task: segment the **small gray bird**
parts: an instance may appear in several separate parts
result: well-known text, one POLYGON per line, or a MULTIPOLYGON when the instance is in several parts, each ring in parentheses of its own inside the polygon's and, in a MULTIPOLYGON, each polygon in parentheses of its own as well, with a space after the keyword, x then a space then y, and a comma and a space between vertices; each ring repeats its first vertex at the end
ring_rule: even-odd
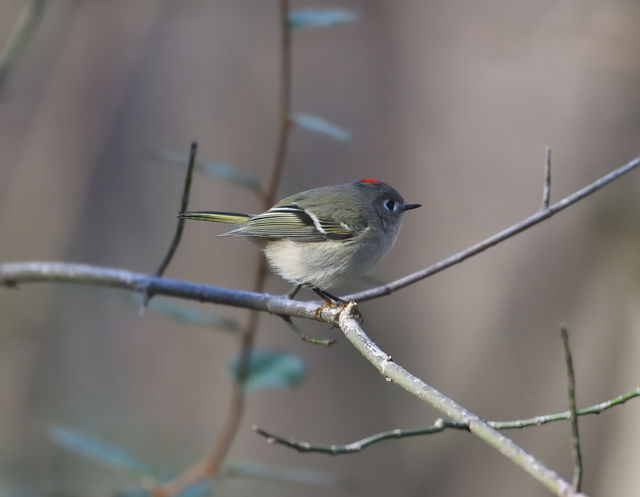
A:
POLYGON ((282 199, 266 212, 254 215, 227 212, 207 211, 189 211, 178 214, 181 218, 233 224, 238 227, 219 236, 241 236, 261 245, 272 269, 283 278, 296 284, 308 286, 325 299, 342 300, 328 293, 327 289, 363 275, 388 253, 396 241, 404 212, 419 207, 421 204, 407 204, 399 193, 386 183, 373 179, 364 179, 342 185, 321 187, 301 192, 282 199))

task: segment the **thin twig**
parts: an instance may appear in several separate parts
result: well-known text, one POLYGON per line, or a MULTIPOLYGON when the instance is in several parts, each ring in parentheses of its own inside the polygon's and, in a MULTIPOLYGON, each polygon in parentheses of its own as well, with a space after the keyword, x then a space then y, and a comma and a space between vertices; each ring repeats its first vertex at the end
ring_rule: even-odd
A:
MULTIPOLYGON (((180 206, 179 213, 188 210, 188 204, 194 166, 198 147, 197 142, 193 141, 190 147, 190 150, 188 163, 180 206)), ((185 219, 178 216, 175 233, 168 250, 155 273, 156 277, 161 277, 170 263, 180 242, 184 227, 185 219)), ((148 292, 144 296, 142 306, 144 309, 148 304, 149 300, 154 296, 148 292)))
MULTIPOLYGON (((236 371, 231 400, 225 424, 210 456, 210 466, 209 476, 214 476, 218 474, 236 436, 244 413, 245 397, 244 384, 249 374, 251 354, 259 317, 258 310, 250 310, 246 326, 241 335, 238 365, 236 371)), ((266 267, 262 258, 259 258, 254 282, 254 290, 259 293, 263 290, 266 273, 266 267)))
POLYGON ((291 30, 288 23, 289 9, 289 0, 280 0, 279 20, 280 24, 280 98, 278 115, 279 128, 275 155, 271 172, 271 176, 263 197, 263 206, 266 210, 273 204, 278 184, 284 167, 291 122, 291 104, 292 82, 291 57, 291 30))
MULTIPOLYGON (((258 310, 252 309, 249 314, 247 323, 241 335, 240 342, 239 360, 229 408, 225 423, 210 455, 174 480, 160 487, 154 493, 154 497, 169 496, 176 495, 200 479, 214 476, 218 474, 236 436, 243 416, 245 401, 244 383, 248 375, 252 350, 257 328, 259 316, 258 310)), ((262 206, 265 211, 273 204, 276 191, 284 165, 290 126, 291 76, 290 32, 288 24, 288 0, 280 0, 281 64, 279 123, 279 129, 275 156, 270 179, 262 197, 262 206)), ((254 293, 263 293, 267 271, 267 267, 264 258, 259 253, 253 287, 254 293)))
POLYGON ((551 183, 551 149, 548 145, 545 148, 545 163, 544 182, 542 204, 541 210, 544 211, 548 209, 550 201, 551 183))
MULTIPOLYGON (((243 384, 248 374, 251 349, 257 325, 258 313, 253 309, 249 314, 248 321, 240 337, 240 351, 239 362, 235 377, 230 400, 224 424, 210 453, 175 478, 152 490, 152 497, 164 497, 177 495, 198 481, 218 475, 225 459, 237 434, 243 415, 245 404, 245 395, 243 384)), ((263 267, 259 265, 256 274, 254 285, 259 288, 264 278, 263 267)))
MULTIPOLYGON (((275 194, 284 165, 289 128, 288 124, 289 120, 291 98, 290 93, 291 86, 290 77, 290 34, 288 26, 288 0, 280 0, 280 9, 279 14, 280 22, 281 44, 280 56, 281 60, 280 98, 279 121, 279 130, 275 155, 271 177, 262 197, 262 206, 264 210, 268 209, 274 201, 275 194)), ((231 403, 225 426, 211 457, 211 476, 218 473, 240 425, 244 409, 245 394, 243 386, 249 371, 251 353, 257 329, 259 315, 257 310, 252 310, 249 315, 247 324, 241 336, 239 359, 231 403)), ((267 268, 264 258, 259 253, 253 287, 254 292, 259 293, 263 292, 267 273, 267 268)))
POLYGON ((444 425, 435 424, 428 427, 417 429, 397 429, 374 434, 354 442, 341 445, 324 445, 314 444, 284 437, 273 433, 254 425, 252 430, 262 436, 271 444, 282 445, 300 452, 307 453, 321 453, 331 455, 338 455, 349 454, 359 452, 369 446, 384 440, 404 438, 431 434, 440 432, 445 429, 444 425))
POLYGON ((576 408, 575 383, 575 378, 571 352, 569 344, 568 330, 564 324, 560 327, 561 338, 563 343, 568 383, 568 394, 570 418, 571 430, 572 434, 571 439, 571 450, 574 466, 572 484, 574 491, 579 492, 581 489, 583 469, 578 422, 578 416, 576 408))
POLYGON ((293 321, 291 317, 287 316, 281 316, 295 334, 299 336, 301 340, 312 344, 326 346, 331 346, 336 343, 336 339, 319 339, 313 338, 308 335, 293 321))
POLYGON ((453 420, 464 424, 469 431, 497 450, 540 482, 557 496, 571 496, 576 495, 569 484, 556 473, 501 433, 490 426, 479 417, 419 378, 413 375, 396 363, 367 336, 360 324, 359 312, 355 302, 350 302, 338 316, 339 325, 345 336, 367 360, 379 370, 383 376, 443 413, 453 420))
MULTIPOLYGON (((455 429, 468 431, 468 426, 463 423, 442 419, 431 425, 426 427, 411 429, 395 429, 370 435, 361 439, 347 444, 333 445, 314 444, 280 436, 257 426, 253 426, 253 431, 266 438, 268 443, 282 445, 301 452, 311 452, 332 455, 348 454, 361 451, 371 445, 387 440, 429 435, 441 432, 447 429, 455 429)), ((565 411, 557 413, 544 415, 526 419, 507 421, 485 421, 490 426, 498 430, 521 429, 529 427, 536 427, 553 422, 571 419, 571 411, 565 411)), ((634 390, 616 398, 577 411, 577 416, 599 414, 605 410, 622 404, 628 400, 640 396, 640 387, 634 390)))
MULTIPOLYGON (((280 47, 280 63, 281 67, 280 86, 280 106, 278 115, 279 129, 275 156, 270 179, 262 197, 262 206, 265 211, 273 204, 276 192, 284 165, 289 131, 289 122, 291 95, 290 40, 290 31, 288 25, 288 0, 280 0, 279 16, 281 40, 280 47)), ((225 427, 212 457, 212 474, 217 474, 236 434, 242 418, 245 397, 243 384, 248 374, 251 354, 259 317, 258 311, 254 309, 249 314, 247 325, 241 336, 239 359, 231 406, 225 427)), ((267 273, 267 267, 263 255, 259 254, 253 288, 254 292, 259 293, 263 292, 267 273)))
POLYGON ((342 297, 345 300, 354 300, 360 302, 390 294, 400 289, 415 283, 459 263, 488 249, 545 220, 597 191, 616 179, 634 169, 640 165, 640 156, 607 174, 585 187, 577 191, 554 204, 544 211, 540 211, 516 224, 466 249, 421 270, 384 285, 342 297))
MULTIPOLYGON (((180 206, 179 212, 183 212, 188 210, 188 204, 194 166, 198 147, 197 142, 193 141, 191 145, 190 150, 188 164, 180 206)), ((168 251, 155 273, 156 276, 162 276, 171 261, 174 254, 180 242, 184 227, 185 219, 181 217, 178 217, 176 230, 168 251)))

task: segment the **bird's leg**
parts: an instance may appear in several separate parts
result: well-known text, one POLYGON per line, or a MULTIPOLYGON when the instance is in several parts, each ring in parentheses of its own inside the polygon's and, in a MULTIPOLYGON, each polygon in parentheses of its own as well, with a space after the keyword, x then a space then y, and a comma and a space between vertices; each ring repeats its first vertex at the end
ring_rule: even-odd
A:
POLYGON ((326 307, 336 307, 336 303, 347 304, 348 302, 324 290, 315 287, 311 287, 312 290, 325 300, 326 304, 326 307))
POLYGON ((324 309, 338 307, 339 303, 340 309, 333 319, 334 323, 337 323, 340 315, 344 309, 348 304, 348 302, 324 290, 314 287, 310 288, 321 297, 325 302, 322 306, 318 307, 315 311, 315 315, 318 316, 324 309))
POLYGON ((302 287, 303 286, 301 283, 297 283, 286 296, 290 299, 293 299, 297 294, 302 287))

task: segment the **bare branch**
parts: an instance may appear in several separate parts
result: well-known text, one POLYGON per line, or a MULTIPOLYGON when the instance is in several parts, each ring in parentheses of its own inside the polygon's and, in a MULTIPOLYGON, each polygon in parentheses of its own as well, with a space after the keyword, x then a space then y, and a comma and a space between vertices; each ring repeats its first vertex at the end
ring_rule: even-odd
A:
POLYGON ((578 424, 578 416, 576 408, 575 383, 575 378, 571 351, 570 351, 568 331, 565 325, 562 325, 560 331, 565 354, 565 360, 567 371, 570 420, 572 434, 571 441, 571 451, 574 464, 574 470, 572 484, 574 491, 579 492, 581 488, 583 471, 578 424))
POLYGON ((281 316, 295 334, 299 336, 301 340, 316 345, 320 345, 328 347, 334 345, 337 341, 334 339, 319 339, 313 338, 308 335, 288 316, 281 316))
POLYGON ((159 295, 163 295, 203 302, 213 303, 267 312, 274 314, 331 322, 337 310, 327 309, 318 315, 314 314, 319 302, 305 302, 293 300, 286 297, 255 292, 229 289, 164 278, 118 269, 80 264, 39 261, 0 264, 0 286, 16 287, 20 284, 43 282, 57 282, 114 287, 141 293, 147 291, 159 295))
MULTIPOLYGON (((548 423, 571 419, 571 411, 563 411, 558 413, 537 416, 532 418, 510 421, 493 421, 487 422, 493 427, 500 430, 519 429, 534 426, 540 426, 548 423)), ((640 387, 629 392, 609 400, 582 409, 576 412, 577 416, 598 415, 604 411, 622 404, 632 399, 640 396, 640 387)))
POLYGON ((266 210, 273 204, 276 191, 284 167, 290 128, 291 128, 291 97, 292 89, 291 50, 291 32, 288 21, 289 11, 289 0, 280 0, 279 4, 280 40, 280 98, 278 116, 279 121, 276 150, 268 186, 263 197, 263 206, 266 210))
MULTIPOLYGON (((396 429, 371 435, 362 439, 348 444, 338 445, 322 445, 299 441, 274 434, 257 426, 253 425, 253 430, 260 435, 266 438, 268 443, 273 444, 283 445, 289 448, 305 453, 322 453, 332 455, 339 455, 359 452, 369 446, 382 441, 390 439, 408 438, 408 437, 428 435, 441 432, 446 428, 445 423, 437 423, 428 427, 416 429, 396 429)), ((453 422, 458 426, 466 428, 466 425, 453 422)))
MULTIPOLYGON (((184 227, 185 219, 178 216, 175 233, 168 250, 156 271, 154 276, 161 277, 170 263, 180 242, 184 227)), ((179 212, 183 212, 188 210, 188 204, 193 171, 197 152, 197 144, 195 141, 191 143, 190 152, 181 201, 179 212)), ((146 308, 150 299, 153 297, 153 293, 145 292, 141 309, 146 308)))
POLYGON ((541 211, 545 211, 549 208, 551 187, 551 149, 548 145, 545 149, 545 167, 544 180, 543 195, 541 211))
MULTIPOLYGON (((410 429, 395 429, 370 435, 354 442, 337 445, 328 445, 314 444, 280 436, 254 425, 253 430, 260 435, 266 438, 268 443, 282 445, 301 452, 310 452, 334 455, 348 454, 361 451, 371 445, 387 440, 429 435, 442 432, 446 429, 455 429, 468 431, 467 425, 456 421, 439 419, 432 425, 426 427, 410 429)), ((571 416, 570 410, 557 413, 544 415, 526 419, 507 421, 485 421, 489 426, 498 430, 521 429, 529 427, 536 427, 553 422, 570 420, 571 416)), ((615 398, 577 411, 577 416, 596 415, 607 409, 620 405, 629 400, 640 396, 640 387, 632 391, 615 398)))
POLYGON ((419 378, 413 375, 396 363, 371 340, 360 326, 359 315, 355 302, 351 302, 343 309, 338 318, 340 327, 347 338, 366 359, 370 362, 388 379, 394 382, 415 396, 442 412, 448 417, 467 426, 468 430, 493 447, 544 485, 553 493, 560 496, 569 496, 576 495, 572 490, 571 485, 550 469, 498 431, 491 427, 479 417, 419 378))
POLYGON ((343 297, 344 300, 354 300, 360 302, 387 295, 435 274, 482 252, 528 229, 601 189, 606 185, 623 175, 640 166, 640 156, 631 161, 563 199, 546 209, 538 212, 518 223, 466 249, 421 270, 384 285, 373 288, 343 297))
MULTIPOLYGON (((190 149, 188 164, 179 211, 177 212, 183 212, 188 210, 188 204, 193 171, 198 147, 196 142, 192 142, 190 149)), ((162 276, 172 259, 179 244, 184 227, 185 219, 179 216, 177 219, 176 231, 173 238, 167 253, 155 273, 156 276, 162 276)))

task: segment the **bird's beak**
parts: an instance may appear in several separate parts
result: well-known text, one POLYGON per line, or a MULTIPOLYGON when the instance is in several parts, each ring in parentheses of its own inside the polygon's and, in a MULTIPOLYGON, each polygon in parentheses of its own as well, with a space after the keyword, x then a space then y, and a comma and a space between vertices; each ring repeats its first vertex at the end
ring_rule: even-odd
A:
POLYGON ((403 209, 403 211, 405 211, 418 208, 421 207, 421 204, 406 204, 403 209))

